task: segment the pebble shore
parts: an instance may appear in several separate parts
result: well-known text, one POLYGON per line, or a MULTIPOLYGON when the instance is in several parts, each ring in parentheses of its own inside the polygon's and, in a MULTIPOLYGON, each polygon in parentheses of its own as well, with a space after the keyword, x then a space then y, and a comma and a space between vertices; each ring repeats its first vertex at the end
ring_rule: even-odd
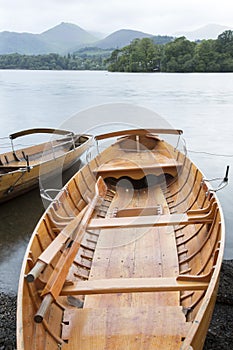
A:
MULTIPOLYGON (((222 266, 219 290, 213 316, 206 339, 204 350, 233 350, 233 274, 233 260, 225 260, 222 266)), ((0 292, 0 350, 16 350, 16 295, 9 295, 4 292, 0 292)))

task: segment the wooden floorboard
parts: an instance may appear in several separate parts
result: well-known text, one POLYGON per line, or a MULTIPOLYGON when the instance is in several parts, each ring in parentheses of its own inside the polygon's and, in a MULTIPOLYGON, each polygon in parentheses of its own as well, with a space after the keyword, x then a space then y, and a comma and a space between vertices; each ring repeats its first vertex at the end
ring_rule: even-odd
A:
MULTIPOLYGON (((115 294, 108 294, 86 295, 83 309, 75 310, 66 316, 63 331, 64 337, 69 341, 64 346, 64 350, 92 350, 96 348, 103 350, 109 349, 114 350, 135 350, 143 348, 150 350, 161 349, 177 349, 181 344, 182 339, 186 334, 190 325, 186 321, 185 316, 180 305, 180 291, 161 291, 143 293, 137 292, 121 293, 119 289, 115 294), (135 321, 140 318, 140 322, 135 321)), ((141 283, 140 278, 159 278, 163 279, 167 277, 174 281, 179 271, 175 236, 173 227, 167 228, 150 227, 105 229, 101 230, 94 255, 89 277, 89 282, 95 284, 95 280, 120 278, 133 278, 141 283)), ((119 187, 106 215, 111 217, 116 209, 132 208, 136 207, 161 205, 165 214, 169 213, 168 207, 162 191, 158 186, 152 190, 144 190, 140 192, 119 187)), ((103 284, 107 288, 106 284, 103 280, 103 284)))
POLYGON ((107 308, 91 309, 75 310, 66 317, 67 326, 64 324, 63 331, 68 341, 63 347, 64 350, 94 350, 92 349, 105 350, 107 349, 116 350, 122 349, 127 350, 138 350, 142 349, 153 350, 159 350, 163 349, 170 350, 176 350, 180 347, 183 337, 187 334, 190 324, 185 322, 185 317, 180 307, 162 307, 150 308, 146 307, 134 308, 123 307, 125 308, 107 308), (75 328, 71 326, 75 324, 75 328), (173 322, 170 320, 176 320, 173 322))
MULTIPOLYGON (((115 278, 168 277, 174 277, 179 274, 178 261, 176 247, 176 242, 173 227, 163 229, 155 227, 127 228, 103 229, 100 233, 90 273, 90 280, 101 279, 115 278)), ((159 293, 148 293, 143 296, 139 293, 117 295, 104 295, 86 296, 84 306, 88 308, 98 305, 102 307, 116 307, 113 305, 138 307, 142 304, 161 305, 179 305, 179 292, 159 293)), ((116 195, 109 209, 110 213, 115 208, 128 208, 144 206, 162 205, 164 213, 168 214, 168 209, 166 201, 159 186, 149 190, 139 190, 139 192, 124 188, 118 188, 116 195)))

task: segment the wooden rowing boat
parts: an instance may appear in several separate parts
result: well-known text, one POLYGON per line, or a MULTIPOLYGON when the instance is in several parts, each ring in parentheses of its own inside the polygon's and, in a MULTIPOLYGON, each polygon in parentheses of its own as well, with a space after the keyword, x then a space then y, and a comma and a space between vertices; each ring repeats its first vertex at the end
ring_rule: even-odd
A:
POLYGON ((49 207, 37 225, 27 249, 19 283, 17 321, 17 350, 37 349, 42 350, 62 349, 66 350, 147 349, 180 349, 184 350, 202 349, 215 303, 224 246, 224 221, 222 211, 216 195, 197 167, 183 154, 164 140, 165 134, 182 134, 177 130, 147 130, 137 129, 99 135, 95 138, 98 144, 114 137, 112 144, 96 156, 71 179, 49 207))
POLYGON ((51 176, 59 169, 65 170, 78 160, 78 159, 90 144, 91 136, 82 135, 84 136, 76 135, 69 131, 54 129, 42 128, 44 129, 29 129, 9 135, 11 141, 12 149, 11 151, 0 155, 0 202, 4 202, 29 190, 38 185, 40 174, 44 176, 51 176), (36 145, 15 150, 13 143, 13 140, 19 137, 35 134, 41 134, 43 133, 48 133, 53 135, 57 135, 57 138, 47 142, 41 143, 36 145))

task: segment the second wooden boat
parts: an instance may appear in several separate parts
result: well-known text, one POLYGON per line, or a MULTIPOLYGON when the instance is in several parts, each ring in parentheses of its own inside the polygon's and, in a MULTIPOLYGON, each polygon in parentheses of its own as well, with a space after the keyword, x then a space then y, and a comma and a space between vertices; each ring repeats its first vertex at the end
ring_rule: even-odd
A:
POLYGON ((99 145, 105 139, 113 140, 112 144, 81 169, 67 184, 47 210, 38 224, 29 244, 22 267, 18 293, 17 330, 17 350, 42 350, 104 350, 109 349, 140 350, 181 350, 202 349, 215 303, 225 239, 224 220, 220 204, 215 194, 201 172, 185 155, 163 140, 164 134, 181 134, 180 130, 145 130, 139 129, 122 131, 95 136, 99 145))
POLYGON ((76 135, 69 131, 56 129, 42 128, 24 130, 10 135, 9 136, 12 146, 12 151, 0 154, 0 203, 6 201, 28 191, 39 184, 39 176, 51 176, 59 169, 66 170, 73 164, 74 164, 90 145, 91 137, 87 135, 76 135), (20 137, 33 134, 46 134, 57 135, 57 138, 47 142, 41 143, 30 147, 26 147, 15 150, 13 143, 13 140, 20 137))

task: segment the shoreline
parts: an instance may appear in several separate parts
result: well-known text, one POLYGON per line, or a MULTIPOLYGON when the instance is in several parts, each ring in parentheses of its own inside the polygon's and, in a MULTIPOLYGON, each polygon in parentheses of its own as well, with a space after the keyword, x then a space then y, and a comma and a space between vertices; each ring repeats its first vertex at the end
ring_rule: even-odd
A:
MULTIPOLYGON (((233 291, 233 260, 224 260, 222 266, 220 277, 220 281, 217 299, 212 319, 207 335, 203 350, 228 350, 232 349, 233 339, 233 296, 232 289, 233 291)), ((1 311, 0 316, 0 350, 16 350, 16 307, 17 296, 14 294, 7 294, 6 292, 0 291, 0 307, 1 311)))

